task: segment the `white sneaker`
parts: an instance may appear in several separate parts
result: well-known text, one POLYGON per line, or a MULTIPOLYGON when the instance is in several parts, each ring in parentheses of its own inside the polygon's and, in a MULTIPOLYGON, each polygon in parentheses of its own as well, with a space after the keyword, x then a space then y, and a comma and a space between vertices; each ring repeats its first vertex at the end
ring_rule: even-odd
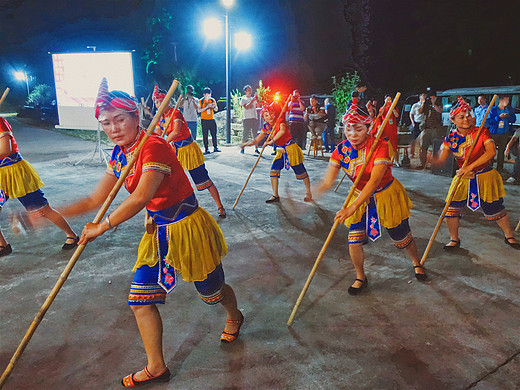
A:
POLYGON ((506 181, 506 183, 510 183, 511 184, 516 182, 516 179, 513 177, 509 177, 506 181))

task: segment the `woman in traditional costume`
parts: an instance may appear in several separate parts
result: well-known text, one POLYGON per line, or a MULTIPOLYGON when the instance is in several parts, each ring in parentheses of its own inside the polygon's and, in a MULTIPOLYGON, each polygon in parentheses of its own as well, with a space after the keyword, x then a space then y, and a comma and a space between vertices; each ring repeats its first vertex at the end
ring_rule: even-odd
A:
MULTIPOLYGON (((442 164, 451 152, 459 165, 456 176, 461 177, 458 188, 445 215, 450 235, 450 242, 443 248, 449 251, 460 247, 459 226, 461 216, 465 205, 473 211, 481 208, 486 218, 497 223, 505 235, 504 242, 515 249, 520 250, 520 244, 515 240, 513 231, 503 203, 505 192, 501 176, 492 166, 491 162, 496 153, 495 144, 487 128, 483 129, 478 139, 476 137, 478 131, 470 108, 464 99, 458 96, 458 100, 450 112, 450 120, 455 124, 456 129, 451 131, 442 144, 438 158, 433 161, 434 164, 442 164), (471 146, 477 142, 466 167, 462 168, 471 146)), ((457 177, 454 177, 449 192, 453 190, 457 177)))
MULTIPOLYGON (((402 184, 392 176, 388 145, 384 140, 379 142, 367 165, 356 188, 354 195, 346 207, 337 212, 335 220, 346 225, 349 229, 348 241, 349 245, 349 253, 356 272, 356 280, 347 291, 352 295, 358 295, 368 284, 364 266, 364 253, 363 246, 370 240, 374 241, 381 236, 381 227, 385 227, 396 247, 400 249, 405 249, 413 263, 416 278, 421 281, 426 280, 427 276, 424 269, 420 264, 420 260, 408 221, 412 204, 402 184)), ((375 140, 374 136, 368 134, 369 128, 372 119, 365 109, 357 106, 357 98, 354 98, 351 106, 344 118, 346 140, 339 144, 331 156, 328 171, 317 189, 320 194, 331 188, 340 170, 343 169, 351 180, 355 181, 375 140)))
MULTIPOLYGON (((225 281, 221 260, 228 251, 222 232, 214 220, 203 208, 199 207, 191 185, 173 150, 163 138, 152 135, 145 142, 130 173, 126 178, 125 185, 130 194, 102 223, 88 223, 82 232, 80 244, 85 244, 134 216, 145 207, 156 225, 151 233, 145 233, 139 245, 137 261, 134 267, 135 274, 130 290, 128 302, 136 318, 147 357, 147 364, 143 370, 127 376, 122 380, 123 387, 131 387, 170 379, 170 372, 165 363, 162 348, 162 320, 156 304, 163 304, 167 293, 171 292, 176 285, 176 273, 180 273, 184 281, 193 282, 203 301, 211 305, 221 303, 227 312, 227 323, 220 339, 224 342, 231 342, 237 339, 244 317, 238 309, 234 291, 225 281)), ((106 173, 90 196, 67 207, 63 212, 72 215, 84 213, 99 207, 104 201, 120 176, 130 156, 134 153, 145 133, 139 125, 139 119, 136 102, 127 94, 120 91, 109 92, 105 78, 101 85, 96 104, 96 116, 110 140, 116 144, 106 173)))
MULTIPOLYGON (((161 119, 156 128, 155 133, 161 136, 164 132, 164 125, 167 119, 171 117, 168 127, 166 130, 167 142, 173 145, 177 153, 177 157, 183 169, 188 171, 198 191, 208 190, 217 206, 219 217, 226 218, 226 212, 221 201, 219 193, 217 188, 210 178, 207 170, 205 166, 205 158, 198 144, 194 142, 188 125, 180 111, 172 107, 161 119)), ((166 95, 165 91, 161 91, 156 85, 153 95, 153 101, 158 108, 166 95)))
POLYGON ((284 167, 288 170, 292 168, 298 180, 303 180, 306 189, 305 202, 312 202, 312 197, 310 183, 310 179, 303 163, 304 157, 301 148, 293 141, 284 119, 277 123, 277 119, 281 112, 281 108, 275 101, 268 106, 264 106, 262 110, 262 115, 265 123, 259 135, 252 141, 243 145, 244 146, 258 145, 273 132, 273 134, 267 145, 275 144, 276 148, 276 154, 271 166, 270 175, 273 192, 273 196, 265 202, 268 203, 274 203, 280 201, 278 189, 279 184, 280 172, 284 167))
MULTIPOLYGON (((41 189, 44 185, 35 169, 32 165, 22 158, 20 153, 10 125, 4 118, 0 117, 0 210, 9 198, 16 198, 20 201, 27 211, 31 219, 34 218, 44 217, 60 228, 66 234, 66 240, 61 249, 68 250, 73 249, 77 244, 79 238, 72 229, 68 223, 59 212, 51 208, 41 189)), ((12 246, 8 244, 0 229, 0 256, 4 256, 12 253, 12 246)))

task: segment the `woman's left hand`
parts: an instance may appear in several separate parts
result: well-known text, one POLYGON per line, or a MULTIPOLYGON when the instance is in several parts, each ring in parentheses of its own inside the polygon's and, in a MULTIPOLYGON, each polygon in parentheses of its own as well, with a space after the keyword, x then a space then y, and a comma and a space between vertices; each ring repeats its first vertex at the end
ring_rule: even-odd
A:
POLYGON ((102 235, 106 231, 105 226, 106 224, 103 222, 98 224, 92 223, 87 223, 84 228, 81 234, 78 244, 82 245, 95 240, 98 236, 102 235))
POLYGON ((342 223, 348 218, 353 215, 356 209, 351 205, 346 208, 344 208, 337 212, 335 217, 335 221, 341 224, 342 223))
POLYGON ((460 169, 456 171, 456 175, 463 178, 472 178, 474 175, 473 169, 468 166, 467 167, 461 168, 460 169))

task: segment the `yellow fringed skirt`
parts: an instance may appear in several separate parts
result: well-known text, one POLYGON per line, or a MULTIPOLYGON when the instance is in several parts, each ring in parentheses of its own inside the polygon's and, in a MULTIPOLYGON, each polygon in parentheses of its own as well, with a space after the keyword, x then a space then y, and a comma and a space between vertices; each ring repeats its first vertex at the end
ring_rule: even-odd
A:
MULTIPOLYGON (((379 216, 381 226, 388 229, 396 227, 404 220, 410 217, 410 209, 414 206, 407 194, 405 189, 395 177, 389 187, 379 192, 374 194, 375 198, 377 211, 379 216)), ((344 223, 347 227, 360 222, 367 208, 367 203, 365 202, 350 217, 346 219, 344 223)), ((351 205, 356 199, 360 192, 359 190, 356 190, 348 205, 351 205)))
MULTIPOLYGON (((228 250, 223 233, 218 225, 208 212, 199 206, 196 211, 182 220, 168 225, 168 252, 166 256, 166 261, 182 274, 183 280, 188 282, 201 281, 205 280, 207 275, 213 271, 220 263, 222 258, 226 255, 228 250)), ((142 265, 155 266, 159 260, 158 256, 157 233, 157 228, 153 234, 144 234, 138 248, 138 257, 133 272, 142 265)))
POLYGON ((0 187, 10 199, 22 197, 43 187, 44 185, 39 176, 35 168, 25 160, 22 160, 8 166, 0 167, 0 187))
POLYGON ((202 165, 205 161, 204 156, 200 148, 196 142, 191 142, 189 145, 177 148, 177 156, 180 163, 184 170, 191 170, 196 168, 202 165))
POLYGON ((304 155, 301 149, 297 144, 293 143, 284 148, 278 146, 276 150, 277 153, 273 161, 277 159, 282 158, 284 153, 287 153, 288 158, 290 166, 295 166, 300 164, 304 162, 304 155))
MULTIPOLYGON (((501 175, 494 169, 488 171, 477 175, 478 185, 480 197, 481 200, 487 203, 495 202, 506 195, 501 175)), ((470 179, 468 178, 461 178, 459 187, 453 197, 453 201, 465 201, 468 197, 469 183, 470 179)), ((454 177, 450 186, 448 194, 453 190, 457 177, 454 177)))

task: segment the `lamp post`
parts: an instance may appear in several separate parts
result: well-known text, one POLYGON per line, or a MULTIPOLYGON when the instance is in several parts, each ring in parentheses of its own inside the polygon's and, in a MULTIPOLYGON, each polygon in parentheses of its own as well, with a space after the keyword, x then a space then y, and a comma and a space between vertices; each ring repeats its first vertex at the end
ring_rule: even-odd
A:
POLYGON ((18 71, 14 72, 14 74, 15 78, 19 81, 23 81, 22 80, 26 82, 27 94, 28 97, 30 93, 29 88, 28 76, 26 71, 24 69, 23 73, 22 71, 18 71))
MULTIPOLYGON (((231 111, 230 80, 231 76, 230 57, 230 43, 229 20, 229 10, 234 4, 235 0, 220 0, 226 9, 225 18, 225 49, 226 85, 226 143, 231 143, 231 111)), ((216 32, 220 32, 221 25, 219 19, 211 18, 204 21, 203 26, 204 33, 208 39, 213 39, 219 36, 216 32)), ((243 50, 248 49, 251 45, 251 35, 244 32, 235 34, 235 48, 238 50, 243 50)))

